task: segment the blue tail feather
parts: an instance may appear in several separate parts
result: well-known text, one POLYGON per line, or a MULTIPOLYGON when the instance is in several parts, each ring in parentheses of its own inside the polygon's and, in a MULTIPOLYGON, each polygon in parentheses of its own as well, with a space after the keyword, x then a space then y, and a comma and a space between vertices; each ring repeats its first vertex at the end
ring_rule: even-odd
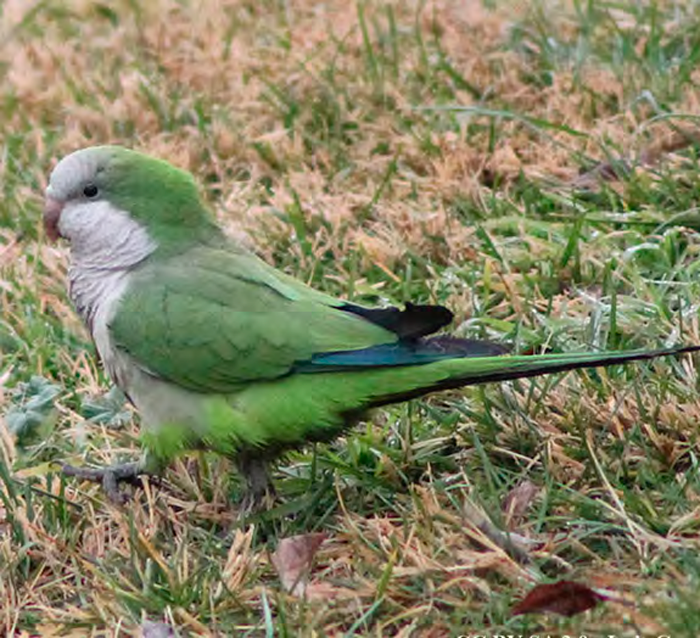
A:
POLYGON ((295 372, 311 373, 382 367, 392 367, 427 364, 448 359, 471 357, 488 357, 502 355, 508 352, 507 348, 498 344, 477 340, 463 339, 446 336, 440 336, 416 341, 402 341, 391 344, 385 344, 357 350, 329 352, 313 355, 310 361, 302 362, 295 366, 295 372))

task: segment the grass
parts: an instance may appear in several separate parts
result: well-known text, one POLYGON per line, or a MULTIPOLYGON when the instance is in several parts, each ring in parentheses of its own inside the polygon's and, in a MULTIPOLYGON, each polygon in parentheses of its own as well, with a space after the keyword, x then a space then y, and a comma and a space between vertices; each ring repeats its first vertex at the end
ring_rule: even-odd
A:
POLYGON ((111 389, 64 291, 67 249, 47 244, 40 229, 41 193, 55 159, 80 146, 113 141, 151 152, 193 171, 226 229, 278 267, 332 294, 369 303, 435 302, 456 311, 456 333, 502 340, 521 350, 655 347, 665 343, 698 342, 700 219, 697 208, 700 12, 694 3, 545 1, 520 2, 227 2, 46 2, 6 1, 0 8, 0 409, 6 427, 0 429, 0 627, 5 635, 139 636, 144 620, 168 622, 184 635, 341 635, 454 636, 469 634, 699 635, 700 502, 698 373, 689 358, 451 392, 376 412, 337 442, 299 451, 282 460, 274 476, 282 505, 250 526, 234 527, 239 482, 226 460, 195 454, 174 463, 161 484, 145 484, 125 509, 110 506, 97 488, 59 477, 58 461, 114 462, 137 455, 138 419, 111 389), (618 600, 567 620, 548 614, 512 617, 509 610, 534 584, 565 578, 615 591, 618 600), (270 559, 281 538, 310 532, 325 533, 304 599, 285 593, 270 559), (530 561, 523 565, 485 538, 477 512, 523 538, 530 561), (503 506, 524 483, 537 489, 512 518, 503 506))

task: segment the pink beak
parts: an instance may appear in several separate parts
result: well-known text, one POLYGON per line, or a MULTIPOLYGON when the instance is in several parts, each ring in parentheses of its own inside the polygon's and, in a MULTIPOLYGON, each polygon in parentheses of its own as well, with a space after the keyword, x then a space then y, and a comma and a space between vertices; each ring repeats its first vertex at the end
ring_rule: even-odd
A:
POLYGON ((47 196, 45 203, 43 218, 45 230, 48 237, 51 241, 56 241, 61 236, 58 228, 58 224, 63 208, 64 204, 57 200, 47 196))

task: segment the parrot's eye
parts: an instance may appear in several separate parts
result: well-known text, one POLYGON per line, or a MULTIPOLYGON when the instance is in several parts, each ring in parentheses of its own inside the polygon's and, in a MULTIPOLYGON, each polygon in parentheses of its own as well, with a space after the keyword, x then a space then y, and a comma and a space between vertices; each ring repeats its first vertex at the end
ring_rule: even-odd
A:
POLYGON ((88 198, 93 198, 97 196, 99 191, 96 185, 92 184, 87 184, 83 189, 83 195, 88 198))

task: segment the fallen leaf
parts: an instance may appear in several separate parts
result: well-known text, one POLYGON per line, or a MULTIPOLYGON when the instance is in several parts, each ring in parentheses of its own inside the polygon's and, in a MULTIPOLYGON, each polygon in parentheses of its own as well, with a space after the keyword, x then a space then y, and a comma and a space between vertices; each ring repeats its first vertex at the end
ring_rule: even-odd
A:
POLYGON ((510 490, 503 500, 502 507, 506 517, 506 523, 507 527, 511 528, 516 525, 524 516, 526 512, 539 492, 539 487, 530 480, 526 479, 510 490))
POLYGON ((602 595, 585 585, 571 581, 563 580, 552 584, 541 584, 534 587, 512 610, 512 616, 530 613, 535 613, 548 611, 567 616, 572 616, 592 608, 607 597, 602 595))
POLYGON ((283 587, 290 593, 296 596, 304 596, 308 577, 315 554, 326 537, 324 533, 311 533, 282 539, 272 557, 272 561, 280 577, 283 587))

